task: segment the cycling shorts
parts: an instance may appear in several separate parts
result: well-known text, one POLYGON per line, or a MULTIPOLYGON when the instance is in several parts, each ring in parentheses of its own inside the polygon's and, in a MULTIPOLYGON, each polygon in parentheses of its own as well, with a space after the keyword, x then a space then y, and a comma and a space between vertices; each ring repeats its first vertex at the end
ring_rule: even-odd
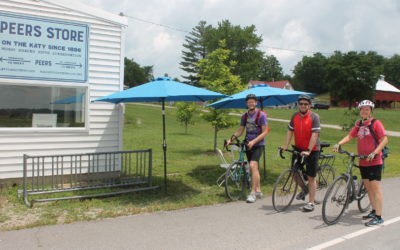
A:
POLYGON ((373 181, 373 180, 377 181, 381 181, 382 169, 382 165, 376 165, 372 166, 361 166, 359 167, 362 179, 368 179, 369 181, 373 181))
POLYGON ((252 161, 260 162, 259 161, 261 156, 264 151, 264 146, 255 146, 251 148, 252 149, 246 151, 247 158, 249 162, 252 161))
MULTIPOLYGON (((318 166, 318 162, 320 153, 320 151, 312 151, 309 156, 305 158, 304 163, 299 166, 301 170, 307 174, 305 175, 312 177, 316 177, 317 170, 318 166), (304 171, 304 165, 306 165, 306 170, 304 171)), ((301 156, 298 156, 296 157, 299 157, 297 163, 300 164, 301 160, 301 156)), ((293 154, 292 161, 292 165, 296 155, 295 157, 293 154)))

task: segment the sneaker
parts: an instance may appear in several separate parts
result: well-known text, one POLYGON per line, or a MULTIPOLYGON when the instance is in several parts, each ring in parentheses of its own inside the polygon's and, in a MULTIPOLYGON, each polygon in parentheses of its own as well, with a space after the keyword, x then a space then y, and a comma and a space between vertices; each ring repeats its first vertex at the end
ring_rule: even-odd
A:
POLYGON ((263 198, 263 193, 261 192, 256 192, 255 194, 256 198, 261 199, 263 198))
POLYGON ((301 192, 296 195, 296 199, 299 200, 305 200, 305 196, 307 195, 306 191, 302 190, 301 192))
POLYGON ((308 212, 310 212, 314 210, 314 204, 310 202, 307 203, 307 204, 303 206, 303 211, 308 212))
POLYGON ((376 215, 374 211, 373 213, 372 210, 368 215, 364 216, 362 216, 362 219, 365 220, 375 218, 376 215))
POLYGON ((249 203, 255 203, 256 201, 256 194, 249 194, 247 197, 246 201, 249 203))
POLYGON ((365 226, 370 226, 379 225, 384 223, 384 221, 381 217, 379 220, 379 218, 375 216, 375 217, 370 220, 369 222, 365 223, 365 226))

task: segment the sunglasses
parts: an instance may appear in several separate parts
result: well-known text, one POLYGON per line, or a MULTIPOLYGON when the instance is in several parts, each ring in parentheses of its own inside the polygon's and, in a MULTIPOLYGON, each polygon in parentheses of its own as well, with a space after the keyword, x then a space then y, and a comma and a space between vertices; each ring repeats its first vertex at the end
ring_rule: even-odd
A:
POLYGON ((303 106, 308 106, 309 104, 310 103, 300 102, 297 104, 303 106))

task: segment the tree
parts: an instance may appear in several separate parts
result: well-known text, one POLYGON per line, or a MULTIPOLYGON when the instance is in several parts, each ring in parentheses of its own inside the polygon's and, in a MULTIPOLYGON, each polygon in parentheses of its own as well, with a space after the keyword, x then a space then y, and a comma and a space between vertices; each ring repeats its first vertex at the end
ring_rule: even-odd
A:
POLYGON ((206 26, 206 21, 200 21, 198 25, 194 27, 188 36, 185 36, 185 41, 183 47, 187 50, 182 52, 182 62, 180 62, 181 68, 189 74, 186 76, 181 76, 186 80, 185 82, 192 85, 198 85, 199 78, 197 77, 198 71, 196 64, 200 59, 204 59, 206 56, 206 49, 204 39, 205 34, 206 30, 211 28, 211 25, 206 26))
POLYGON ((330 87, 330 92, 335 101, 347 101, 350 110, 354 101, 359 101, 365 99, 371 99, 374 93, 375 85, 379 75, 379 67, 375 63, 375 55, 372 53, 367 54, 363 52, 358 53, 354 51, 351 51, 346 54, 336 51, 334 55, 330 58, 327 75, 327 81, 330 87))
POLYGON ((256 29, 254 25, 246 27, 236 26, 232 25, 227 19, 220 22, 216 28, 209 25, 207 27, 204 21, 200 22, 185 39, 185 43, 183 45, 187 50, 182 52, 182 57, 181 68, 189 74, 189 75, 183 77, 195 85, 199 82, 196 74, 198 70, 196 67, 196 62, 207 57, 211 53, 220 47, 220 41, 225 40, 226 44, 225 48, 231 51, 228 61, 235 61, 236 65, 232 68, 232 73, 241 77, 242 83, 244 86, 250 79, 256 79, 260 71, 261 63, 263 56, 263 52, 258 49, 258 47, 262 41, 262 37, 255 34, 256 29))
POLYGON ((133 87, 150 81, 154 78, 153 75, 153 66, 146 66, 142 67, 132 59, 129 59, 125 57, 124 60, 124 84, 130 87, 133 87))
POLYGON ((218 133, 220 130, 229 128, 238 123, 232 119, 229 115, 229 111, 224 109, 207 108, 209 112, 207 112, 202 114, 202 117, 213 126, 214 130, 214 147, 213 145, 214 151, 215 151, 217 147, 217 137, 218 133))
POLYGON ((261 62, 260 69, 258 77, 258 80, 263 81, 278 81, 287 78, 284 78, 283 72, 279 62, 275 56, 273 55, 269 55, 271 56, 264 56, 261 62))
POLYGON ((328 59, 320 53, 316 53, 311 57, 304 56, 300 62, 296 65, 293 71, 294 75, 292 82, 296 89, 318 94, 327 92, 330 89, 326 81, 328 67, 327 69, 328 59))
POLYGON ((201 59, 197 64, 199 71, 198 77, 200 78, 199 84, 213 91, 219 92, 224 94, 229 95, 236 93, 244 89, 244 86, 241 85, 241 81, 239 76, 233 74, 232 72, 237 64, 237 62, 229 59, 231 52, 230 50, 225 48, 226 44, 225 40, 221 40, 220 45, 221 47, 215 50, 208 55, 206 59, 201 59))
MULTIPOLYGON (((221 48, 216 49, 208 55, 206 59, 200 60, 197 65, 199 69, 199 80, 200 85, 205 87, 208 89, 229 95, 240 91, 244 88, 240 83, 240 77, 233 74, 231 71, 235 66, 237 62, 229 60, 230 50, 224 48, 225 46, 225 42, 223 39, 220 43, 221 48)), ((227 114, 227 110, 218 110, 213 108, 209 108, 209 113, 204 114, 203 116, 206 121, 210 122, 214 129, 214 151, 217 146, 217 135, 220 130, 233 126, 235 123, 227 114)))
POLYGON ((195 122, 194 117, 197 112, 197 107, 195 103, 189 102, 178 102, 176 106, 177 108, 177 121, 178 121, 185 126, 185 134, 187 134, 189 124, 191 125, 195 124, 195 122))
POLYGON ((400 88, 400 56, 396 54, 390 58, 385 60, 384 62, 383 71, 383 75, 385 76, 385 80, 396 86, 398 88, 400 88))

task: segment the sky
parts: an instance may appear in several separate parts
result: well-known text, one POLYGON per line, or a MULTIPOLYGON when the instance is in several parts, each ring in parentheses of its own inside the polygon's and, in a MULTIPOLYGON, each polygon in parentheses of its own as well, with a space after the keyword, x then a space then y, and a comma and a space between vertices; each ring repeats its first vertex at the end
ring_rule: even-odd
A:
POLYGON ((142 66, 153 66, 155 77, 163 76, 166 72, 170 76, 182 79, 181 75, 187 75, 180 68, 182 46, 185 37, 202 19, 215 27, 221 20, 228 20, 234 25, 246 26, 255 25, 257 34, 263 38, 260 48, 267 55, 274 55, 279 61, 285 74, 291 75, 295 65, 305 56, 311 56, 316 52, 326 53, 329 57, 333 51, 338 50, 345 53, 349 51, 374 51, 386 57, 390 57, 396 54, 400 54, 400 34, 397 30, 400 26, 400 0, 394 0, 278 0, 249 0, 245 1, 233 0, 148 0, 144 1, 132 0, 81 0, 81 2, 116 14, 122 12, 127 16, 129 24, 126 34, 126 43, 125 56, 134 60, 142 66))

